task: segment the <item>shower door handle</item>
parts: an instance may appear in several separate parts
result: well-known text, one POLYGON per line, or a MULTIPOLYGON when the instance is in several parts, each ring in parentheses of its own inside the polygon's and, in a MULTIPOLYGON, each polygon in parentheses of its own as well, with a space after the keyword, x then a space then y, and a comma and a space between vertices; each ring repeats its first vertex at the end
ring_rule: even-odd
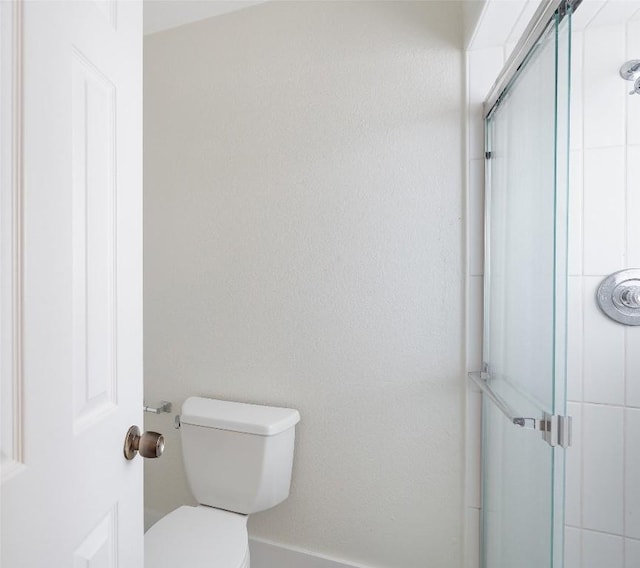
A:
POLYGON ((536 430, 540 431, 544 440, 552 447, 559 446, 567 449, 571 444, 572 418, 568 416, 551 415, 544 412, 542 418, 523 417, 518 415, 504 399, 492 389, 484 374, 479 372, 468 373, 468 377, 497 408, 515 425, 524 428, 536 430))
POLYGON ((472 382, 478 386, 487 398, 489 398, 514 425, 525 428, 539 430, 540 428, 540 420, 535 418, 520 417, 509 405, 505 400, 492 389, 488 382, 480 372, 470 373, 468 375, 472 382))

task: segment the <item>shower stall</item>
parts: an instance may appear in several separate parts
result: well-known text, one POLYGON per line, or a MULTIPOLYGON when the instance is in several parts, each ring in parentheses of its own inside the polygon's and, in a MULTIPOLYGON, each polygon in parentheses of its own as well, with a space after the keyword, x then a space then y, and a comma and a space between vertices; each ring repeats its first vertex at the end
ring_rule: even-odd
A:
POLYGON ((468 374, 472 384, 482 392, 482 456, 480 564, 484 568, 640 568, 640 491, 633 479, 640 479, 640 332, 640 189, 630 171, 640 158, 640 136, 634 130, 640 123, 640 28, 640 2, 548 0, 539 5, 484 102, 484 239, 482 367, 468 374))

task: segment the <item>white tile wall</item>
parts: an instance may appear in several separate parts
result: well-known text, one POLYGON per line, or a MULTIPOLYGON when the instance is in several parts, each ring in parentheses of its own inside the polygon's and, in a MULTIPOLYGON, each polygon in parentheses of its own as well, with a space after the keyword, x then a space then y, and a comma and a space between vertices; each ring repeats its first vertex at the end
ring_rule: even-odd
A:
POLYGON ((572 112, 569 288, 568 381, 569 413, 574 416, 576 428, 573 446, 567 454, 566 568, 640 568, 640 328, 626 328, 607 319, 596 306, 594 293, 601 280, 609 273, 629 267, 640 267, 640 177, 635 176, 640 160, 640 98, 628 96, 629 85, 618 77, 618 68, 627 59, 640 58, 640 20, 628 21, 630 17, 640 15, 639 1, 585 0, 574 18, 572 81, 572 112))
POLYGON ((539 0, 526 0, 518 17, 512 28, 506 43, 509 53, 513 48, 510 46, 515 46, 522 36, 539 5, 539 0))
MULTIPOLYGON (((632 145, 640 145, 640 129, 636 126, 640 124, 640 105, 634 104, 627 104, 627 144, 632 145)), ((640 48, 640 20, 636 21, 632 21, 627 24, 627 52, 630 58, 636 59, 639 58, 640 48)))
POLYGON ((473 307, 473 310, 470 309, 468 314, 467 329, 468 333, 467 342, 467 369, 470 371, 477 371, 481 369, 482 359, 482 347, 483 319, 483 276, 477 275, 468 277, 468 304, 469 308, 473 307))
MULTIPOLYGON (((468 141, 469 145, 467 171, 467 290, 466 359, 467 372, 480 370, 482 361, 483 275, 484 269, 483 245, 484 241, 484 179, 483 102, 504 63, 504 49, 501 45, 469 50, 467 54, 468 141)), ((481 431, 481 395, 475 388, 469 387, 467 401, 467 435, 466 506, 466 568, 478 568, 480 563, 480 525, 481 509, 480 471, 481 431)))
POLYGON ((504 63, 504 52, 502 46, 479 49, 467 52, 468 74, 469 142, 469 159, 483 159, 484 153, 484 136, 482 106, 486 96, 498 75, 504 63))
POLYGON ((617 536, 585 530, 582 536, 583 545, 582 552, 582 568, 611 568, 624 566, 624 542, 622 538, 617 536))
POLYGON ((640 540, 625 539, 625 568, 638 568, 640 565, 640 540))
POLYGON ((467 543, 469 554, 467 554, 465 568, 480 568, 480 509, 471 509, 466 519, 468 541, 467 543))
POLYGON ((599 26, 614 25, 630 20, 640 9, 640 1, 636 0, 615 0, 608 2, 597 15, 596 21, 599 26))
MULTIPOLYGON (((626 221, 627 227, 627 266, 640 267, 640 227, 637 222, 640 217, 640 191, 637 190, 640 180, 638 168, 640 161, 640 145, 636 146, 629 145, 627 148, 627 162, 626 166, 627 188, 626 207, 627 217, 626 221)), ((628 109, 640 110, 640 104, 630 104, 628 109)), ((639 112, 636 125, 640 132, 640 112, 639 112)), ((640 36, 640 25, 637 32, 640 36)), ((637 53, 640 53, 640 44, 637 53)))
POLYGON ((588 275, 602 275, 617 271, 624 267, 625 240, 625 186, 626 174, 624 145, 604 148, 584 148, 583 196, 583 239, 584 273, 588 275))
POLYGON ((568 527, 565 534, 565 568, 581 568, 582 540, 582 535, 580 529, 568 527))
POLYGON ((570 276, 568 286, 568 336, 573 343, 573 349, 569 349, 567 363, 567 392, 569 400, 579 401, 583 400, 583 355, 582 350, 584 322, 583 297, 582 287, 583 287, 582 277, 578 276, 570 276))
MULTIPOLYGON (((595 293, 603 277, 583 277, 583 308, 584 326, 583 345, 576 345, 574 349, 581 349, 583 354, 583 378, 584 400, 590 402, 624 405, 625 377, 625 331, 624 327, 604 316, 597 305, 595 299, 595 293)), ((574 338, 569 338, 571 348, 574 338)))
POLYGON ((636 539, 640 539, 640 409, 635 409, 627 408, 625 411, 625 469, 624 473, 625 483, 625 535, 636 539))
POLYGON ((469 242, 469 276, 483 276, 484 249, 484 159, 471 159, 469 165, 469 216, 468 220, 469 242))
POLYGON ((583 145, 583 120, 574 118, 583 116, 583 91, 582 87, 583 79, 583 47, 584 43, 583 36, 583 32, 574 32, 572 36, 572 55, 571 78, 572 82, 571 97, 572 120, 570 122, 571 127, 570 134, 570 146, 572 150, 577 149, 582 149, 583 145))
MULTIPOLYGON (((583 237, 583 171, 584 167, 582 150, 575 149, 571 151, 570 160, 570 170, 569 177, 570 181, 569 200, 569 228, 568 232, 569 246, 570 250, 576 251, 568 258, 568 272, 570 276, 577 276, 582 274, 583 270, 583 249, 582 245, 583 237)), ((578 121, 572 121, 573 124, 578 121)))
POLYGON ((582 415, 582 453, 583 457, 582 486, 582 527, 586 528, 621 535, 623 534, 624 473, 624 450, 623 445, 624 425, 624 410, 620 407, 601 405, 584 404, 582 415))
POLYGON ((601 10, 608 0, 583 0, 581 5, 573 17, 573 29, 577 31, 583 30, 588 25, 589 25, 594 18, 601 10))
MULTIPOLYGON (((514 27, 518 26, 518 22, 523 13, 524 5, 528 0, 515 0, 505 1, 499 0, 487 2, 484 11, 483 17, 470 48, 476 51, 492 46, 497 46, 500 50, 508 42, 514 27)), ((486 95, 486 92, 480 96, 486 95)))
POLYGON ((565 515, 565 520, 567 525, 573 527, 580 527, 582 523, 582 468, 583 460, 581 439, 582 441, 582 404, 573 402, 568 404, 568 414, 573 417, 573 435, 574 443, 572 447, 567 450, 566 471, 567 478, 572 481, 566 484, 566 493, 565 500, 566 504, 565 515))
POLYGON ((480 392, 472 391, 468 393, 467 402, 467 438, 468 442, 467 457, 468 466, 466 480, 466 499, 467 507, 479 511, 481 504, 481 486, 480 482, 481 464, 481 429, 477 426, 481 424, 482 404, 482 396, 480 392))
POLYGON ((584 126, 584 142, 585 148, 620 146, 625 143, 625 116, 623 112, 626 102, 626 86, 618 75, 619 66, 625 61, 626 35, 619 25, 602 27, 588 27, 584 32, 583 56, 584 60, 583 77, 583 85, 575 88, 583 87, 584 126))
MULTIPOLYGON (((640 327, 626 329, 626 371, 627 375, 626 388, 626 404, 630 407, 640 408, 640 327)), ((639 264, 634 266, 640 266, 639 264)))

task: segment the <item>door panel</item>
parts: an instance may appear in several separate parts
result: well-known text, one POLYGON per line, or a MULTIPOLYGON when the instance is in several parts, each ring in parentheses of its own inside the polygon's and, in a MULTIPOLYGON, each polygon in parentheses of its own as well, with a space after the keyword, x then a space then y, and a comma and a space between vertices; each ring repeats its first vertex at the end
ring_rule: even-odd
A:
POLYGON ((24 314, 22 329, 24 469, 2 483, 2 565, 14 567, 57 566, 113 566, 137 568, 143 566, 142 463, 139 458, 130 462, 123 457, 124 438, 129 426, 142 421, 142 203, 141 154, 142 5, 138 2, 23 2, 19 24, 23 31, 22 60, 22 158, 24 209, 20 220, 23 238, 21 310, 24 314))
POLYGON ((116 89, 112 82, 78 50, 74 49, 72 55, 72 203, 73 355, 74 431, 80 431, 99 421, 101 416, 113 409, 117 405, 116 394, 115 328, 116 320, 115 277, 116 273, 115 254, 116 233, 115 220, 116 189, 115 168, 115 105, 116 89))

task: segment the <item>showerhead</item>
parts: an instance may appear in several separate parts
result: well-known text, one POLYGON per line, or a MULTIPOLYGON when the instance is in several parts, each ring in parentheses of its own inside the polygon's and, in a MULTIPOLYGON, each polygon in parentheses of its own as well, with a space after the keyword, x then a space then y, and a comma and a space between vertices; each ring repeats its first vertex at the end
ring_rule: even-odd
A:
POLYGON ((619 73, 622 78, 628 81, 633 81, 634 85, 633 90, 628 93, 632 95, 635 94, 640 94, 640 60, 636 59, 637 60, 630 60, 623 64, 620 68, 619 73))
POLYGON ((621 77, 626 80, 631 81, 635 81, 640 73, 640 60, 636 59, 637 60, 630 60, 624 63, 620 68, 619 72, 621 77))

